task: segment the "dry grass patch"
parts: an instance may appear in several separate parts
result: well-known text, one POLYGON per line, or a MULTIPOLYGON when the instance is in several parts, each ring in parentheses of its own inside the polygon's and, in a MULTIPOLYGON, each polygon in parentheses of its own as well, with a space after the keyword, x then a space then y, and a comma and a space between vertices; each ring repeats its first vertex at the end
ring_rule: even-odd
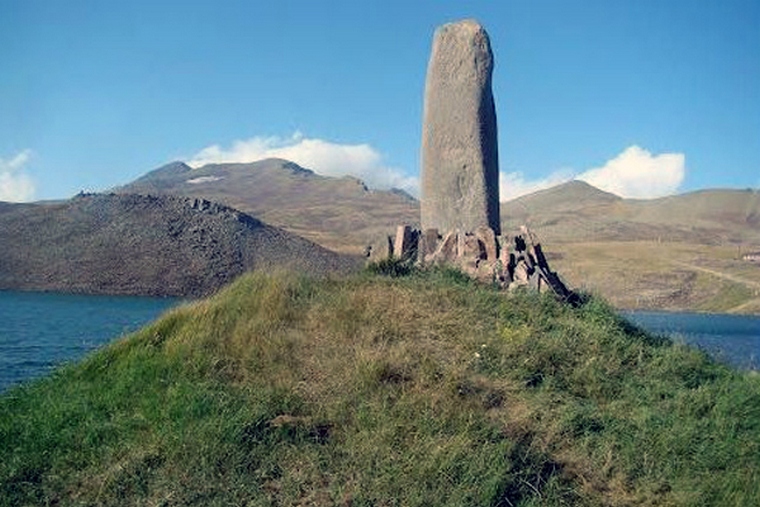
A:
POLYGON ((750 301, 760 296, 760 270, 739 258, 736 247, 681 243, 662 241, 627 241, 622 242, 574 243, 559 243, 548 245, 549 253, 557 255, 551 264, 570 285, 599 294, 619 308, 637 309, 692 310, 696 311, 757 313, 750 301))

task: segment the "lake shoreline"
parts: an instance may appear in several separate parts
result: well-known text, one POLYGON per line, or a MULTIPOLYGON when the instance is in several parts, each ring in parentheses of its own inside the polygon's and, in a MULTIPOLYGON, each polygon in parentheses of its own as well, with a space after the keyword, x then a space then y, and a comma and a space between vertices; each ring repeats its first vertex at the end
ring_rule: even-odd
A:
MULTIPOLYGON (((0 375, 0 392, 14 385, 46 374, 59 365, 79 360, 93 350, 138 329, 156 318, 166 310, 187 303, 190 299, 151 296, 75 294, 52 291, 13 291, 1 290, 0 295, 0 365, 3 371, 0 375), (49 301, 55 310, 46 309, 44 301, 49 301), (35 330, 34 326, 46 324, 48 328, 35 330), (103 328, 92 327, 98 320, 103 328), (30 303, 33 308, 19 310, 30 303), (106 309, 97 309, 101 303, 106 305, 106 309), (48 316, 45 320, 39 319, 40 314, 48 316)), ((741 369, 757 371, 760 355, 760 316, 695 312, 680 312, 660 310, 637 310, 616 309, 617 313, 633 324, 653 334, 667 336, 671 339, 704 349, 719 360, 741 369), (720 338, 720 331, 702 332, 687 323, 679 327, 671 324, 685 320, 700 321, 724 321, 730 331, 727 337, 720 338), (735 350, 724 346, 732 339, 735 350)))

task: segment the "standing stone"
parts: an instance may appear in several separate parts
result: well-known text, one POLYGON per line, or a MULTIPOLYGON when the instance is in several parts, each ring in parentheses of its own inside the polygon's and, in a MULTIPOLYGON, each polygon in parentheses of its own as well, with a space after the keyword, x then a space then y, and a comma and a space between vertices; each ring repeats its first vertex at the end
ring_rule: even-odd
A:
POLYGON ((441 26, 435 34, 426 78, 422 146, 421 229, 436 228, 441 231, 474 231, 480 226, 490 227, 496 235, 500 235, 497 132, 496 116, 491 86, 493 58, 487 33, 475 20, 466 20, 441 26))
POLYGON ((397 230, 394 245, 394 257, 401 259, 405 259, 409 257, 412 249, 412 228, 407 225, 402 225, 397 227, 397 230))

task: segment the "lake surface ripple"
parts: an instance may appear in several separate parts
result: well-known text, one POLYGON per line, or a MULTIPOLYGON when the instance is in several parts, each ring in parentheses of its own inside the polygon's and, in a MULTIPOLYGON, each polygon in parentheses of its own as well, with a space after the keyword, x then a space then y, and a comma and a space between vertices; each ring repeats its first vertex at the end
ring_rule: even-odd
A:
POLYGON ((0 291, 0 392, 21 381, 44 375, 61 363, 78 360, 91 350, 129 332, 136 330, 153 320, 170 307, 179 304, 180 299, 122 296, 102 296, 6 291, 0 291))
POLYGON ((757 370, 760 366, 760 316, 718 314, 708 314, 681 312, 626 311, 620 313, 630 321, 653 334, 665 335, 674 340, 702 348, 721 361, 726 362, 740 368, 757 370))

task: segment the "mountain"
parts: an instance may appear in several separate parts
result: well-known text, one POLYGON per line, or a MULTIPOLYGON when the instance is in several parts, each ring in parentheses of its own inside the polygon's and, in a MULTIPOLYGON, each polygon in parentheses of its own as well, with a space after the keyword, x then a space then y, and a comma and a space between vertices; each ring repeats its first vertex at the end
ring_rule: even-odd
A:
MULTIPOLYGON (((552 265, 570 286, 600 293, 618 307, 656 309, 760 313, 760 268, 741 259, 743 252, 760 250, 760 195, 757 191, 713 189, 649 200, 624 199, 579 181, 573 181, 501 204, 502 229, 507 236, 515 233, 523 223, 531 227, 552 259, 552 265)), ((216 164, 193 169, 179 162, 157 169, 119 190, 158 194, 177 194, 219 200, 332 249, 359 254, 367 244, 375 244, 377 252, 384 252, 385 238, 400 224, 419 225, 419 202, 397 191, 370 191, 357 179, 323 177, 285 160, 271 159, 249 164, 216 164)))
POLYGON ((266 269, 289 268, 312 273, 323 273, 351 270, 359 264, 357 260, 331 251, 234 209, 197 198, 119 194, 83 194, 65 202, 50 204, 5 204, 0 207, 0 242, 3 254, 0 258, 0 289, 10 289, 119 294, 194 296, 210 293, 230 281, 244 271, 255 268, 266 269))
MULTIPOLYGON (((269 159, 247 164, 211 164, 195 169, 178 162, 161 167, 115 191, 119 192, 180 195, 204 198, 226 204, 332 249, 359 255, 368 243, 378 244, 400 224, 419 225, 419 202, 400 190, 380 191, 370 190, 358 179, 351 177, 336 178, 318 175, 311 171, 283 159, 269 159)), ((706 190, 651 200, 624 199, 580 181, 571 181, 552 188, 536 192, 501 204, 502 228, 508 235, 524 224, 531 226, 547 242, 627 241, 662 240, 715 245, 720 244, 760 243, 760 193, 750 190, 706 190)))
POLYGON ((502 229, 512 231, 527 223, 538 235, 554 259, 553 266, 570 286, 599 293, 620 308, 749 313, 760 313, 760 270, 757 265, 743 260, 743 252, 760 250, 760 194, 757 190, 711 189, 648 200, 624 199, 597 189, 585 183, 574 181, 502 204, 502 229))
POLYGON ((586 208, 618 202, 623 199, 613 194, 603 191, 585 182, 577 180, 573 180, 568 182, 546 189, 522 196, 501 204, 509 210, 529 209, 534 210, 550 210, 554 212, 563 211, 569 212, 576 211, 586 208))
POLYGON ((666 240, 713 245, 728 243, 760 243, 760 195, 757 191, 724 189, 704 190, 651 200, 623 199, 579 181, 572 181, 549 189, 533 193, 501 204, 503 230, 512 230, 523 224, 530 225, 545 238, 553 242, 666 240))
POLYGON ((406 193, 396 189, 389 191, 370 190, 358 179, 351 177, 334 178, 319 175, 292 162, 280 159, 268 159, 246 164, 211 164, 195 169, 178 162, 161 167, 114 191, 122 193, 167 194, 206 198, 239 209, 273 225, 280 227, 332 249, 359 255, 367 244, 374 242, 402 223, 419 224, 419 206, 417 201, 406 193))
POLYGON ((650 201, 634 201, 630 205, 638 210, 638 219, 642 221, 669 223, 687 223, 695 227, 718 227, 730 229, 748 229, 757 231, 760 224, 760 191, 751 189, 740 190, 732 189, 711 189, 696 191, 675 196, 670 196, 650 201))

